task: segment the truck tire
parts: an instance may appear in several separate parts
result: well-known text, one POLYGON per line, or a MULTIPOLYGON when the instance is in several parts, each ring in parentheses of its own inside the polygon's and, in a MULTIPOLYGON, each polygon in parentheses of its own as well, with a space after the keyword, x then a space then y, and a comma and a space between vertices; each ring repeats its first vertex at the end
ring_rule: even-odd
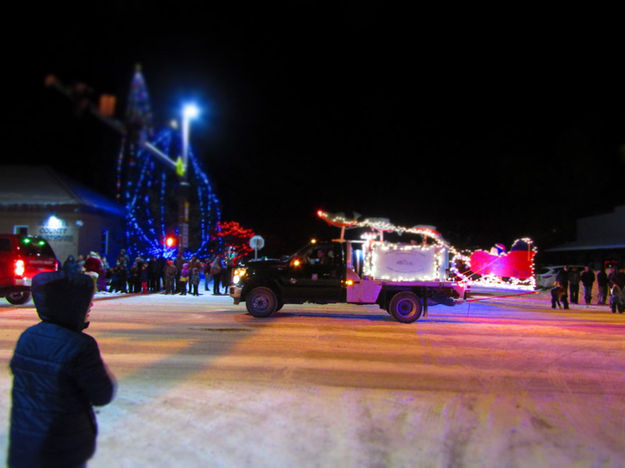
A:
POLYGON ((256 287, 247 295, 246 302, 246 308, 251 315, 257 318, 263 318, 271 316, 277 309, 279 304, 278 298, 277 298, 275 293, 269 288, 265 287, 256 287))
POLYGON ((423 308, 421 300, 415 293, 408 291, 400 291, 393 296, 389 304, 388 311, 397 321, 404 323, 412 323, 421 317, 423 308))
POLYGON ((30 291, 20 291, 16 292, 7 293, 6 298, 8 302, 14 305, 20 305, 26 303, 30 298, 30 291))

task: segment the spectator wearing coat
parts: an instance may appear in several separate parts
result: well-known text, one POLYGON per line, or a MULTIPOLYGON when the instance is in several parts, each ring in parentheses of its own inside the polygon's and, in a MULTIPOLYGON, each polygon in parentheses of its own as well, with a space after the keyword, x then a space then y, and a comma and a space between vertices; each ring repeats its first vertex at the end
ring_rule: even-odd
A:
POLYGON ((576 267, 572 267, 568 274, 569 284, 569 295, 570 303, 578 304, 579 300, 579 289, 580 275, 576 267))
POLYGON ((176 268, 174 265, 172 260, 168 260, 164 268, 164 274, 165 294, 174 294, 174 288, 176 273, 176 268))
POLYGON ((89 311, 94 291, 94 279, 87 274, 66 274, 63 270, 37 274, 32 280, 32 296, 41 322, 24 331, 18 341, 10 363, 13 379, 8 458, 8 466, 13 467, 71 467, 82 466, 95 453, 97 428, 93 406, 107 405, 112 399, 114 392, 114 381, 104 365, 96 340, 82 331, 88 326, 89 311))
POLYGON ((200 277, 200 267, 196 266, 191 269, 190 276, 190 291, 192 295, 199 296, 198 287, 199 289, 200 277))
POLYGON ((130 262, 130 260, 126 253, 124 249, 121 249, 118 257, 116 261, 116 265, 120 265, 121 266, 126 270, 128 270, 130 262))
POLYGON ((213 295, 221 295, 220 288, 221 279, 224 271, 225 265, 222 258, 220 254, 217 254, 215 258, 211 263, 210 270, 210 274, 213 279, 213 295))
MULTIPOLYGON (((564 309, 569 309, 568 294, 567 296, 569 282, 568 277, 568 268, 565 267, 557 274, 555 282, 556 282, 555 288, 560 287, 562 291, 558 291, 557 296, 559 300, 555 302, 560 302, 564 309)), ((552 306, 554 306, 553 298, 554 292, 552 289, 552 306)))
POLYGON ((569 285, 569 271, 567 266, 566 266, 561 270, 560 270, 556 276, 556 281, 560 286, 564 288, 565 292, 568 291, 569 285))
POLYGON ((148 290, 151 291, 160 291, 160 277, 159 264, 156 257, 152 256, 147 262, 148 290))
POLYGON ((176 283, 175 288, 178 293, 182 292, 180 282, 180 276, 184 263, 186 263, 182 253, 178 253, 177 257, 176 258, 173 262, 174 265, 176 269, 176 273, 175 277, 176 283))
POLYGON ((85 268, 84 266, 85 264, 85 260, 84 256, 79 254, 77 258, 78 271, 79 273, 83 273, 85 272, 85 268))
POLYGON ((97 291, 106 291, 106 278, 104 266, 102 261, 98 253, 91 251, 87 257, 84 264, 84 268, 86 273, 93 272, 97 274, 97 291))
POLYGON ((182 296, 187 294, 187 287, 189 279, 190 272, 188 263, 184 263, 181 269, 179 279, 180 286, 179 287, 179 292, 182 296))
POLYGON ((603 268, 598 271, 596 279, 598 284, 598 300, 597 305, 605 305, 607 300, 608 292, 608 276, 603 268))
POLYGON ((208 258, 206 258, 204 263, 203 265, 203 269, 205 280, 205 291, 209 291, 209 282, 212 280, 210 272, 211 268, 211 260, 208 258))
POLYGON ((146 263, 142 263, 140 275, 141 285, 141 292, 145 294, 146 293, 148 292, 148 279, 149 275, 148 270, 148 264, 146 263))
POLYGON ((587 266, 586 266, 583 273, 581 275, 581 281, 583 285, 584 289, 584 295, 586 306, 590 305, 592 297, 592 289, 595 279, 595 275, 593 271, 587 266))
POLYGON ((68 255, 67 259, 66 260, 63 264, 63 271, 68 274, 73 274, 78 273, 78 265, 73 255, 68 255))

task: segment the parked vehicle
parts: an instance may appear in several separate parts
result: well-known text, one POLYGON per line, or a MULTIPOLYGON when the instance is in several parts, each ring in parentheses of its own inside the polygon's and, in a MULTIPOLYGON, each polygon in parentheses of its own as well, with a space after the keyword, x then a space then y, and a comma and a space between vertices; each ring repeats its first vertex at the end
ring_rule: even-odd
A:
POLYGON ((578 265, 556 265, 554 266, 546 266, 538 268, 536 272, 536 285, 538 288, 549 289, 554 287, 555 280, 558 274, 565 266, 569 268, 569 270, 572 268, 576 268, 580 273, 584 270, 584 266, 578 265))
POLYGON ((30 296, 32 277, 41 272, 54 271, 58 268, 56 256, 47 241, 43 238, 10 234, 0 234, 0 297, 4 297, 12 304, 24 304, 29 300, 30 296))

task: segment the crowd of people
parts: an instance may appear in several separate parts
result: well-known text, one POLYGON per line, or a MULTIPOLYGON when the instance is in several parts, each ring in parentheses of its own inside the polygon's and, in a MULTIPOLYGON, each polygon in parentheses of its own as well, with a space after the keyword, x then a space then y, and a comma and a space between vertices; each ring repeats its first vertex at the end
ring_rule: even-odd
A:
POLYGON ((556 275, 555 285, 551 291, 552 301, 552 308, 560 307, 569 310, 569 304, 579 304, 580 281, 582 285, 584 301, 587 307, 592 304, 593 296, 593 286, 597 283, 596 305, 606 305, 609 297, 613 313, 618 309, 622 314, 625 291, 625 269, 610 268, 608 273, 603 268, 595 273, 588 265, 581 272, 575 267, 565 267, 556 275))
POLYGON ((161 292, 165 294, 195 295, 199 296, 200 286, 203 281, 205 291, 212 289, 212 295, 221 295, 226 294, 230 281, 234 264, 232 255, 219 253, 211 258, 199 259, 196 255, 187 260, 181 253, 174 259, 152 256, 146 259, 138 257, 132 262, 123 248, 113 265, 109 265, 106 257, 92 251, 87 255, 69 256, 61 267, 66 273, 87 272, 97 273, 97 291, 136 293, 161 292))

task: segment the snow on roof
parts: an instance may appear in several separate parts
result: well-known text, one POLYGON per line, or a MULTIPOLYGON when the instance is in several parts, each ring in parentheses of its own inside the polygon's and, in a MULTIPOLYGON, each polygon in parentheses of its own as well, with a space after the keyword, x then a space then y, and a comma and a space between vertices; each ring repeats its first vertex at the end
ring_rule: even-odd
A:
POLYGON ((621 249, 625 248, 625 242, 621 239, 609 239, 602 242, 588 243, 583 243, 573 242, 556 247, 544 250, 547 252, 570 251, 600 250, 609 249, 621 249))
POLYGON ((4 207, 29 205, 34 206, 65 205, 78 205, 85 206, 123 217, 125 212, 122 206, 102 195, 57 172, 46 166, 2 166, 0 172, 0 206, 4 207))

